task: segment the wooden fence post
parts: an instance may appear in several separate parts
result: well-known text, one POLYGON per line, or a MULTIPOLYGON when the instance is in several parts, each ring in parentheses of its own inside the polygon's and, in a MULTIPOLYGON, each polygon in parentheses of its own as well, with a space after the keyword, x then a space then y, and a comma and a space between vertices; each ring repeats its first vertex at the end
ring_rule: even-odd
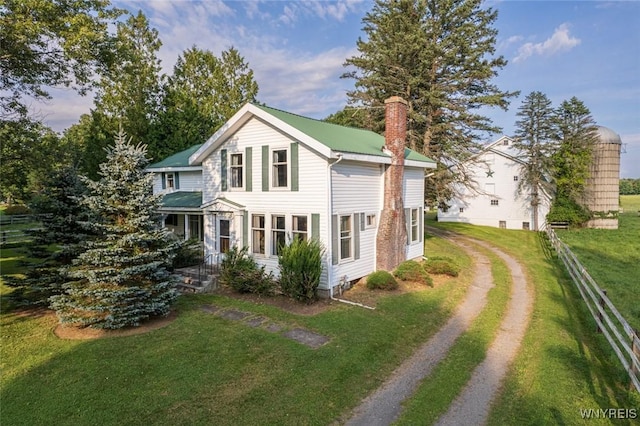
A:
MULTIPOLYGON (((631 337, 632 356, 631 363, 630 374, 632 377, 638 375, 640 372, 633 361, 633 356, 640 360, 640 346, 636 345, 634 337, 640 339, 640 330, 635 330, 635 336, 633 334, 631 337)), ((632 390, 635 388, 633 380, 630 380, 630 387, 632 390)), ((640 393, 640 389, 635 389, 639 391, 640 393)))
MULTIPOLYGON (((603 311, 605 309, 606 305, 604 298, 601 295, 599 298, 599 304, 603 311)), ((598 318, 601 324, 602 323, 603 323, 604 318, 600 310, 598 312, 598 318)), ((598 322, 596 331, 597 333, 601 333, 603 332, 598 322)), ((607 290, 603 289, 601 289, 601 292, 605 295, 603 296, 607 296, 607 290)))

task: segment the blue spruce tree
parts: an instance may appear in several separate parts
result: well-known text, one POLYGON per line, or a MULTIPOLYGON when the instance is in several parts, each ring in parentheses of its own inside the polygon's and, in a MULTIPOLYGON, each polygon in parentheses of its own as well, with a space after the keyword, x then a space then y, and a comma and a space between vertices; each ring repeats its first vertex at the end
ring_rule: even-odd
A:
POLYGON ((148 163, 145 145, 133 146, 125 140, 125 135, 121 132, 116 138, 114 146, 108 149, 106 162, 100 165, 99 181, 84 180, 88 188, 88 194, 81 197, 81 203, 89 209, 91 219, 83 223, 89 234, 97 236, 86 242, 84 252, 79 255, 67 272, 72 281, 63 284, 64 294, 51 297, 51 306, 56 312, 61 322, 96 328, 115 329, 139 325, 149 318, 169 315, 171 303, 177 298, 176 283, 167 268, 172 262, 177 243, 161 225, 158 210, 161 198, 152 194, 152 175, 144 171, 148 163))

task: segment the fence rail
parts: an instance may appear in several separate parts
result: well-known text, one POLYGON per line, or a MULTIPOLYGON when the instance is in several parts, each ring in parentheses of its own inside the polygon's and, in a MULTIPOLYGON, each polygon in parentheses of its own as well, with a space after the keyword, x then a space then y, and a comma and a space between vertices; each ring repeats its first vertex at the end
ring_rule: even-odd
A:
POLYGON ((565 243, 560 240, 553 229, 547 227, 547 233, 552 245, 571 276, 597 325, 598 329, 606 338, 623 366, 628 373, 632 384, 639 393, 640 391, 640 333, 632 328, 607 297, 606 290, 601 289, 588 273, 565 243))
POLYGON ((23 223, 37 222, 41 221, 43 218, 52 216, 49 214, 42 214, 38 215, 28 214, 23 215, 0 215, 0 225, 25 224, 23 223))
POLYGON ((32 238, 29 232, 37 231, 42 228, 30 228, 32 229, 14 230, 0 230, 0 245, 7 244, 16 243, 26 241, 32 238))

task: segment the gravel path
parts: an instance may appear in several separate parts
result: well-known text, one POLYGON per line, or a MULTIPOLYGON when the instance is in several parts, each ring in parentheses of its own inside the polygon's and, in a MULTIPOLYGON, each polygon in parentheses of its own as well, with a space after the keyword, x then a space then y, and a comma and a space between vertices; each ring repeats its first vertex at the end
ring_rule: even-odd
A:
POLYGON ((448 351, 455 341, 469 326, 485 306, 487 293, 493 286, 490 263, 488 259, 469 245, 456 238, 451 239, 463 249, 474 259, 474 279, 464 299, 448 322, 425 344, 411 357, 401 365, 379 389, 367 397, 353 412, 351 417, 345 424, 369 426, 388 425, 394 421, 400 414, 402 401, 411 396, 422 379, 431 373, 433 367, 445 357, 448 351))
MULTIPOLYGON (((422 379, 429 375, 435 365, 443 359, 455 341, 469 326, 486 304, 487 291, 494 286, 489 260, 461 238, 433 229, 434 233, 445 236, 465 250, 474 260, 474 280, 464 300, 444 327, 440 330, 410 358, 402 364, 380 388, 364 400, 353 412, 346 424, 372 426, 389 425, 399 417, 402 409, 401 403, 413 394, 422 379)), ((476 240, 470 240, 496 253, 504 261, 510 270, 513 282, 511 298, 497 336, 488 350, 486 359, 476 368, 470 380, 448 410, 438 421, 437 425, 460 425, 469 424, 478 425, 486 422, 491 403, 499 390, 502 381, 519 347, 528 324, 533 305, 533 298, 527 287, 526 279, 521 267, 515 259, 490 245, 476 240)))
POLYGON ((508 370, 510 364, 517 352, 527 328, 533 306, 533 296, 527 288, 526 278, 519 263, 515 259, 501 251, 485 243, 475 242, 493 251, 505 262, 510 270, 513 282, 511 298, 507 307, 507 311, 500 326, 500 330, 488 350, 486 358, 474 371, 471 378, 461 393, 454 401, 447 412, 436 422, 437 426, 470 424, 479 425, 485 423, 489 414, 491 403, 499 391, 502 381, 508 370))

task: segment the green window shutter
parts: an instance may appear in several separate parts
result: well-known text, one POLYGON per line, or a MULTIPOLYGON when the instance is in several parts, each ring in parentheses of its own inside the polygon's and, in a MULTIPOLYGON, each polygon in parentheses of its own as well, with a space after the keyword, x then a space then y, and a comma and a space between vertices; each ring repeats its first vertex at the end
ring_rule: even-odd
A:
POLYGON ((332 264, 334 265, 338 264, 339 258, 339 232, 338 215, 332 215, 332 264))
POLYGON ((312 214, 311 217, 311 238, 315 239, 319 239, 320 237, 320 214, 312 214))
POLYGON ((269 148, 267 145, 263 145, 262 148, 262 191, 267 192, 269 189, 269 148))
POLYGON ((246 147, 245 152, 245 190, 250 192, 252 189, 252 147, 246 147))
POLYGON ((355 223, 353 225, 353 237, 354 255, 354 259, 357 260, 360 258, 360 230, 361 214, 357 213, 353 215, 355 223))
POLYGON ((166 190, 166 174, 167 173, 163 172, 161 174, 161 183, 163 191, 165 188, 166 190))
POLYGON ((418 214, 419 226, 419 241, 422 242, 424 241, 424 214, 423 207, 420 207, 419 210, 418 214))
POLYGON ((175 188, 176 190, 180 188, 179 177, 179 172, 175 172, 174 174, 175 184, 175 188))
POLYGON ((291 159, 291 191, 299 191, 299 164, 298 166, 299 160, 299 143, 291 143, 290 147, 291 159))
POLYGON ((410 245, 411 241, 411 218, 410 213, 411 215, 411 209, 409 208, 405 208, 404 210, 407 239, 407 245, 410 245))
POLYGON ((248 213, 245 209, 243 212, 243 231, 242 235, 243 237, 242 246, 244 247, 248 247, 249 245, 248 235, 249 235, 248 231, 249 225, 249 217, 248 213))
POLYGON ((227 184, 228 186, 227 177, 227 151, 228 150, 225 149, 221 150, 221 191, 227 191, 227 184))

